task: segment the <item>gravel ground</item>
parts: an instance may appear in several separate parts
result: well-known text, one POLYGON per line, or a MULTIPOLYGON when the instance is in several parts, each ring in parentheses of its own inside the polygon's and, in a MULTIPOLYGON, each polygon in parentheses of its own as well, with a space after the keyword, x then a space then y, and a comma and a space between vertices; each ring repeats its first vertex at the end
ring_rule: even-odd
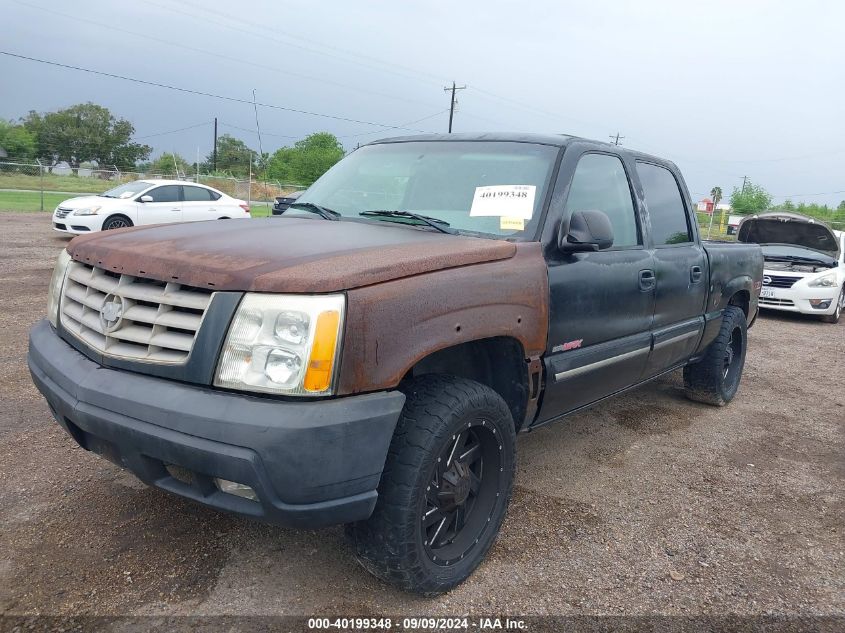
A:
POLYGON ((68 240, 51 232, 47 215, 0 213, 2 318, 0 376, 0 614, 104 615, 265 614, 401 615, 406 614, 704 615, 735 614, 845 615, 845 450, 845 322, 835 326, 800 317, 764 315, 750 332, 749 353, 740 393, 730 406, 716 409, 684 400, 679 372, 519 439, 515 495, 504 528, 486 563, 463 585, 443 597, 424 599, 401 593, 369 577, 354 561, 339 528, 308 532, 269 527, 207 509, 145 486, 113 465, 77 447, 53 420, 30 380, 25 361, 27 331, 44 313, 46 289, 54 257, 68 240))

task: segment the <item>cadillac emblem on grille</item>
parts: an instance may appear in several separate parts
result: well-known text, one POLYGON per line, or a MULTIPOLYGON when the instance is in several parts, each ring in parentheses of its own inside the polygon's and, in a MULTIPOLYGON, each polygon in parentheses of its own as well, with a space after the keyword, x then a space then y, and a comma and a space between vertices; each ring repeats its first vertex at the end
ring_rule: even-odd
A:
POLYGON ((124 310, 123 300, 119 295, 109 294, 105 299, 102 307, 100 311, 100 320, 103 326, 104 332, 110 332, 115 330, 120 325, 124 310))

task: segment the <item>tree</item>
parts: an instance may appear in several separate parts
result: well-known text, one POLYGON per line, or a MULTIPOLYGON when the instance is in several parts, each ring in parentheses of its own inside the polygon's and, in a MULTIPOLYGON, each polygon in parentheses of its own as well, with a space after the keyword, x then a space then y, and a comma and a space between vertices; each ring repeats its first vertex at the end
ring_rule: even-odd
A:
MULTIPOLYGON (((252 171, 256 173, 256 153, 248 147, 244 141, 225 133, 217 139, 217 160, 216 171, 221 172, 228 172, 235 176, 243 177, 248 176, 252 163, 252 171)), ((207 156, 204 166, 208 171, 213 171, 213 152, 207 156)))
POLYGON ((845 200, 841 200, 837 208, 837 211, 845 211, 845 200))
POLYGON ((174 174, 183 175, 194 169, 194 165, 178 154, 165 152, 148 164, 144 166, 144 171, 155 174, 167 175, 174 174))
POLYGON ((745 214, 757 213, 768 209, 771 205, 772 201, 772 197, 764 188, 749 181, 743 188, 734 187, 730 201, 732 210, 736 213, 745 214))
POLYGON ((18 125, 0 118, 0 149, 4 150, 7 158, 14 160, 26 159, 31 160, 35 158, 36 150, 36 140, 34 135, 22 125, 18 125))
POLYGON ((293 147, 284 147, 275 152, 270 159, 268 167, 268 177, 285 182, 310 185, 344 156, 345 152, 337 137, 327 132, 317 132, 296 143, 293 147))
POLYGON ((711 189, 710 195, 713 202, 713 210, 715 214, 716 206, 721 202, 723 194, 721 187, 716 186, 711 189))
POLYGON ((153 149, 149 146, 133 142, 131 138, 134 133, 134 126, 126 119, 116 119, 107 108, 88 102, 53 112, 43 114, 31 111, 23 121, 24 127, 35 136, 37 146, 36 153, 41 160, 51 166, 64 160, 76 173, 81 163, 94 161, 101 167, 115 165, 120 167, 134 166, 137 161, 146 159, 153 149))

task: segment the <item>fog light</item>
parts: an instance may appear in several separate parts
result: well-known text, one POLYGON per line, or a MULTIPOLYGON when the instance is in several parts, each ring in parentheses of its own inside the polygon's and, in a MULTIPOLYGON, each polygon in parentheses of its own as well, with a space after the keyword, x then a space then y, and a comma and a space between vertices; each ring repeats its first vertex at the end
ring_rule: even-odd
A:
POLYGON ((214 481, 220 491, 237 496, 252 500, 257 500, 257 493, 250 487, 240 483, 218 478, 215 478, 214 481))
POLYGON ((816 309, 826 309, 830 307, 832 299, 811 299, 809 301, 812 307, 816 309))

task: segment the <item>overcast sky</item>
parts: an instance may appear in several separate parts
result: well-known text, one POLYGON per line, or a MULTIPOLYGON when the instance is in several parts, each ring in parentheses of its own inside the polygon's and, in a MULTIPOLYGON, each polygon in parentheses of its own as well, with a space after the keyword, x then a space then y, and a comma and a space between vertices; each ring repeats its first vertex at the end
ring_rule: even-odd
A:
MULTIPOLYGON (((845 198, 845 2, 681 2, 543 1, 406 1, 140 0, 122 3, 100 0, 58 3, 47 0, 0 0, 0 50, 250 101, 254 88, 260 103, 424 131, 446 131, 448 99, 442 88, 453 80, 469 88, 460 92, 454 131, 565 132, 603 140, 618 130, 625 145, 672 159, 681 166, 695 200, 719 184, 727 196, 746 174, 777 197, 836 204, 845 198)), ((154 147, 154 154, 175 150, 192 160, 211 151, 213 117, 220 120, 220 133, 233 133, 257 150, 253 105, 178 92, 0 56, 0 117, 16 119, 31 109, 47 111, 90 100, 135 123, 136 138, 154 147)), ((270 152, 317 130, 336 133, 347 147, 403 131, 260 106, 263 149, 270 152)))

